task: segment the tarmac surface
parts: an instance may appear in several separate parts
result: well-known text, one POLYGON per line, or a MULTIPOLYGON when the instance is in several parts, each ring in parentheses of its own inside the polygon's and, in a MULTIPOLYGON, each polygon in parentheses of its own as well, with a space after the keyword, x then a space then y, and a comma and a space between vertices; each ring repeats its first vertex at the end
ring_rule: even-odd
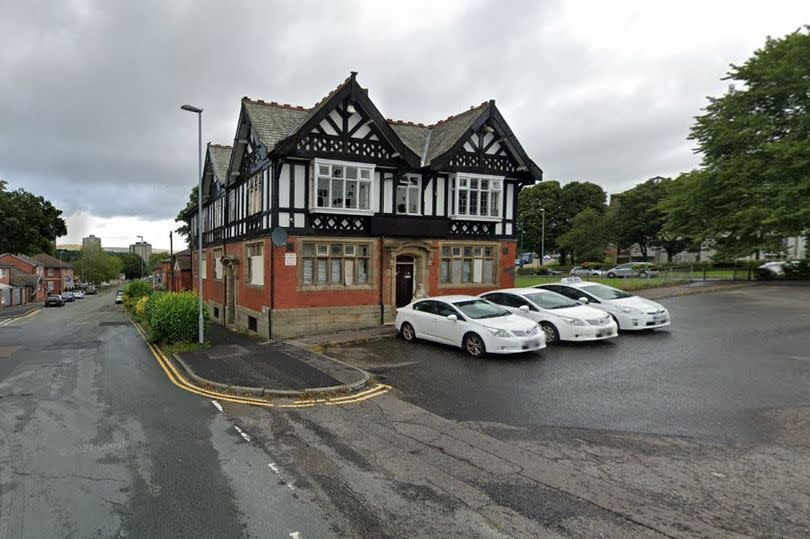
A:
POLYGON ((243 438, 233 423, 207 400, 183 391, 171 384, 109 291, 56 308, 46 309, 0 327, 0 537, 260 537, 330 537, 335 533, 318 508, 304 499, 270 467, 274 458, 243 438))
POLYGON ((380 381, 392 385, 402 398, 443 417, 465 421, 495 422, 519 427, 557 426, 641 433, 688 436, 710 441, 753 442, 774 435, 773 424, 763 417, 763 412, 774 408, 810 405, 810 286, 750 286, 712 294, 700 294, 657 300, 672 312, 673 326, 652 332, 626 332, 608 342, 551 346, 537 353, 472 359, 458 349, 423 341, 412 344, 396 338, 326 348, 326 352, 375 373, 380 381))

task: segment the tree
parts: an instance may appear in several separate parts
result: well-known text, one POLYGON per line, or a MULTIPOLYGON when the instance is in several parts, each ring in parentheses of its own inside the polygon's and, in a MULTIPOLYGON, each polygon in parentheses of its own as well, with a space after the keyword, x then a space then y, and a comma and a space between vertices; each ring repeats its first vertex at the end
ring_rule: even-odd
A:
POLYGON ((175 231, 186 239, 186 242, 191 246, 190 236, 192 232, 191 229, 190 215, 196 212, 198 208, 198 186, 195 185, 190 192, 189 199, 184 209, 179 212, 175 220, 177 222, 184 223, 175 230, 175 231))
POLYGON ((702 114, 696 118, 689 138, 697 142, 697 151, 703 155, 702 168, 678 179, 679 186, 664 206, 667 216, 666 230, 676 235, 689 235, 687 231, 698 232, 698 236, 714 241, 722 256, 735 257, 777 248, 784 237, 799 235, 810 228, 810 78, 810 27, 806 26, 780 39, 768 38, 764 46, 742 65, 732 65, 725 79, 732 81, 725 95, 710 99, 702 114), (691 203, 688 208, 677 201, 691 203))
POLYGON ((161 253, 152 253, 149 258, 148 265, 147 263, 147 267, 151 272, 151 268, 158 264, 168 257, 168 253, 159 252, 161 253))
POLYGON ((144 274, 150 273, 150 269, 138 254, 132 253, 115 253, 114 256, 120 260, 122 266, 120 271, 124 273, 125 276, 128 280, 140 278, 142 273, 142 263, 144 274))
POLYGON ((579 262, 588 261, 599 261, 603 260, 606 246, 608 242, 606 221, 608 216, 594 208, 587 208, 574 217, 571 228, 564 234, 560 236, 558 241, 560 249, 564 249, 571 254, 572 259, 579 262))
POLYGON ((116 256, 109 255, 102 250, 93 248, 83 248, 81 258, 74 265, 74 269, 78 268, 81 273, 82 281, 95 283, 110 280, 116 278, 120 275, 123 265, 120 259, 116 256))
POLYGON ((600 212, 604 212, 607 195, 601 187, 591 182, 571 182, 561 187, 558 181, 545 181, 524 189, 520 192, 518 200, 518 219, 522 221, 525 233, 524 246, 540 252, 542 228, 542 215, 541 208, 545 209, 545 242, 546 252, 560 251, 562 264, 566 262, 567 251, 559 245, 558 238, 571 228, 575 216, 587 208, 592 208, 600 212))
POLYGON ((4 252, 21 253, 31 255, 43 252, 51 254, 54 252, 56 238, 68 234, 65 222, 61 217, 62 211, 56 208, 43 197, 34 195, 22 189, 11 191, 6 190, 7 182, 0 179, 0 253, 4 252))

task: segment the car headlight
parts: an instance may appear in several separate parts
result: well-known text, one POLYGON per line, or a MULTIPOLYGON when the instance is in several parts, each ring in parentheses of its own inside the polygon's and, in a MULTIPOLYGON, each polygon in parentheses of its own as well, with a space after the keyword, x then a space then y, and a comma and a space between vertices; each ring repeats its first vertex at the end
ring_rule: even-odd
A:
POLYGON ((585 321, 580 319, 574 318, 564 318, 564 319, 569 325, 578 326, 585 326, 587 325, 585 321))
POLYGON ((639 314, 643 313, 641 311, 637 309, 632 307, 621 306, 617 308, 621 311, 621 312, 629 314, 639 314))
POLYGON ((491 328, 487 328, 494 336, 503 338, 511 336, 509 332, 505 330, 501 329, 491 328))

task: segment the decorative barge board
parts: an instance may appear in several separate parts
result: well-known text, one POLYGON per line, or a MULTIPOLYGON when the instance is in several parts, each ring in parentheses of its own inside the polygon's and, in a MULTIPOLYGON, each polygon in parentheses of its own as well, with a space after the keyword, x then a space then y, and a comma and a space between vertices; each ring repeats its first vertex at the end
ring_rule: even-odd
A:
MULTIPOLYGON (((232 147, 209 145, 203 179, 204 277, 203 295, 214 310, 213 320, 267 337, 282 337, 376 324, 392 319, 395 307, 409 302, 418 290, 433 295, 452 293, 475 294, 514 283, 516 197, 522 187, 542 179, 542 171, 526 154, 492 100, 431 125, 385 119, 352 74, 312 108, 242 98, 232 147), (276 227, 285 229, 288 236, 284 244, 274 247, 269 237, 276 227)), ((196 210, 187 216, 196 227, 196 210)))

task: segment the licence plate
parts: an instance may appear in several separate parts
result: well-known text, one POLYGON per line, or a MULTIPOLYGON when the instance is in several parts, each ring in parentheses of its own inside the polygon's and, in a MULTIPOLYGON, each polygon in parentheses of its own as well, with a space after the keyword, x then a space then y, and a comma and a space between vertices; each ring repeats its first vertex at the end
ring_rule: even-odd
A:
POLYGON ((523 349, 533 348, 539 346, 539 341, 537 340, 531 340, 533 341, 529 341, 523 345, 523 349))
POLYGON ((664 322, 667 320, 666 316, 654 316, 652 320, 656 323, 664 322))

